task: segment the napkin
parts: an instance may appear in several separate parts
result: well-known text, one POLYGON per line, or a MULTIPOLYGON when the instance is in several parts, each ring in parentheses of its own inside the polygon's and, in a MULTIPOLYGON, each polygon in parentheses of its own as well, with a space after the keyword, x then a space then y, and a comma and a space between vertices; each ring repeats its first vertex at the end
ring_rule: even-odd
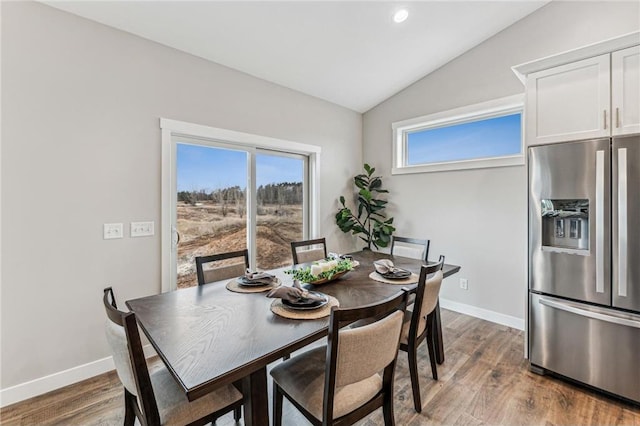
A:
POLYGON ((353 260, 353 256, 351 255, 344 255, 337 253, 330 252, 328 255, 329 258, 335 260, 339 260, 344 259, 353 260))
POLYGON ((247 269, 243 277, 248 282, 255 284, 260 283, 267 284, 271 284, 275 276, 265 272, 252 272, 251 270, 247 269))
POLYGON ((383 259, 372 262, 376 271, 380 274, 386 274, 400 272, 408 272, 407 270, 400 268, 395 267, 392 261, 388 259, 383 259))
POLYGON ((393 272, 398 268, 395 268, 393 263, 391 260, 387 259, 383 259, 372 262, 376 271, 380 274, 386 274, 392 272, 393 272))
POLYGON ((292 303, 296 303, 303 299, 314 301, 321 301, 325 300, 324 298, 311 293, 307 290, 300 287, 298 280, 294 280, 292 287, 288 287, 282 286, 272 290, 265 297, 274 298, 279 298, 284 299, 292 303))

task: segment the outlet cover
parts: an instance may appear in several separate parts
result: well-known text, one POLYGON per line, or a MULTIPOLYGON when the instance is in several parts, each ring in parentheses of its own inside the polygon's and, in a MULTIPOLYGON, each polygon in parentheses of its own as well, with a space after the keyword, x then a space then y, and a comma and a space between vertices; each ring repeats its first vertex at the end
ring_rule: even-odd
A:
POLYGON ((131 237, 137 237, 154 236, 154 221, 149 222, 131 222, 130 227, 130 233, 131 237))
POLYGON ((465 278, 461 278, 460 281, 460 288, 464 290, 468 290, 468 280, 465 278))
POLYGON ((119 239, 123 238, 123 223, 104 223, 103 226, 103 239, 119 239))

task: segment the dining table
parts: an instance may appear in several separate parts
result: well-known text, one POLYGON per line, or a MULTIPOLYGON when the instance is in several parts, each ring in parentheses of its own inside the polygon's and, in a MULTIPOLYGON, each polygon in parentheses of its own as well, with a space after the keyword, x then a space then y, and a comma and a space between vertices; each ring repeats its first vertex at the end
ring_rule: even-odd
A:
MULTIPOLYGON (((311 320, 289 319, 277 315, 270 309, 273 299, 265 297, 265 293, 240 293, 229 291, 222 281, 130 300, 125 303, 136 316, 139 325, 160 358, 190 401, 200 398, 218 387, 233 383, 240 384, 243 395, 245 425, 269 425, 269 415, 267 383, 267 365, 327 335, 330 317, 311 320)), ((404 286, 414 291, 417 285, 397 285, 380 282, 368 277, 374 269, 373 262, 380 259, 391 259, 395 266, 419 274, 422 266, 431 262, 364 250, 350 254, 359 265, 339 279, 313 287, 318 291, 334 297, 338 300, 340 307, 351 308, 379 302, 398 293, 404 286)), ((439 310, 437 306, 436 317, 436 360, 441 364, 444 358, 439 310)), ((292 285, 292 276, 284 272, 290 267, 269 270, 286 285, 292 285)), ((444 264, 443 277, 451 276, 460 270, 459 265, 444 264)))

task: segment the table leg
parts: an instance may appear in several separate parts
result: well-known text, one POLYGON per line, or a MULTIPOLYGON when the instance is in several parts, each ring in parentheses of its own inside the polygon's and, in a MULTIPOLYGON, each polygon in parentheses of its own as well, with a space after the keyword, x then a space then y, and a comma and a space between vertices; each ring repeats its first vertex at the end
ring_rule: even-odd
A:
POLYGON ((435 319, 434 323, 435 331, 434 336, 435 344, 436 360, 438 364, 442 364, 445 359, 444 354, 444 350, 442 334, 442 328, 440 312, 439 299, 435 308, 435 319))
POLYGON ((260 426, 269 425, 269 418, 268 395, 266 366, 252 373, 242 380, 242 384, 244 400, 244 422, 245 426, 260 426))

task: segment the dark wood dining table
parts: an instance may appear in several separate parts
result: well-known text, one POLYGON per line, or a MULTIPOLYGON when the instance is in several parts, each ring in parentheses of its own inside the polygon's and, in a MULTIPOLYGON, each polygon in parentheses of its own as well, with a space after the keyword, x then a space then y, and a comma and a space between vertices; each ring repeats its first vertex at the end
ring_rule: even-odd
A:
MULTIPOLYGON (((236 382, 241 382, 245 408, 244 425, 268 425, 267 365, 327 335, 329 318, 314 320, 295 320, 283 318, 271 312, 270 306, 274 299, 265 298, 265 293, 236 293, 227 290, 223 282, 218 282, 126 301, 128 308, 135 313, 140 327, 189 400, 194 400, 207 394, 218 387, 236 382)), ((370 251, 352 253, 359 266, 338 280, 317 286, 317 290, 337 298, 341 307, 354 307, 378 302, 399 292, 403 286, 373 281, 368 275, 373 271, 373 261, 384 258, 391 259, 396 266, 418 273, 423 261, 370 251)), ((291 276, 284 273, 289 267, 270 271, 280 278, 285 285, 291 285, 291 276)), ((445 264, 443 271, 445 277, 460 271, 460 266, 445 264)), ((444 359, 440 333, 437 359, 441 363, 444 359)), ((405 287, 415 288, 416 284, 405 287)))

